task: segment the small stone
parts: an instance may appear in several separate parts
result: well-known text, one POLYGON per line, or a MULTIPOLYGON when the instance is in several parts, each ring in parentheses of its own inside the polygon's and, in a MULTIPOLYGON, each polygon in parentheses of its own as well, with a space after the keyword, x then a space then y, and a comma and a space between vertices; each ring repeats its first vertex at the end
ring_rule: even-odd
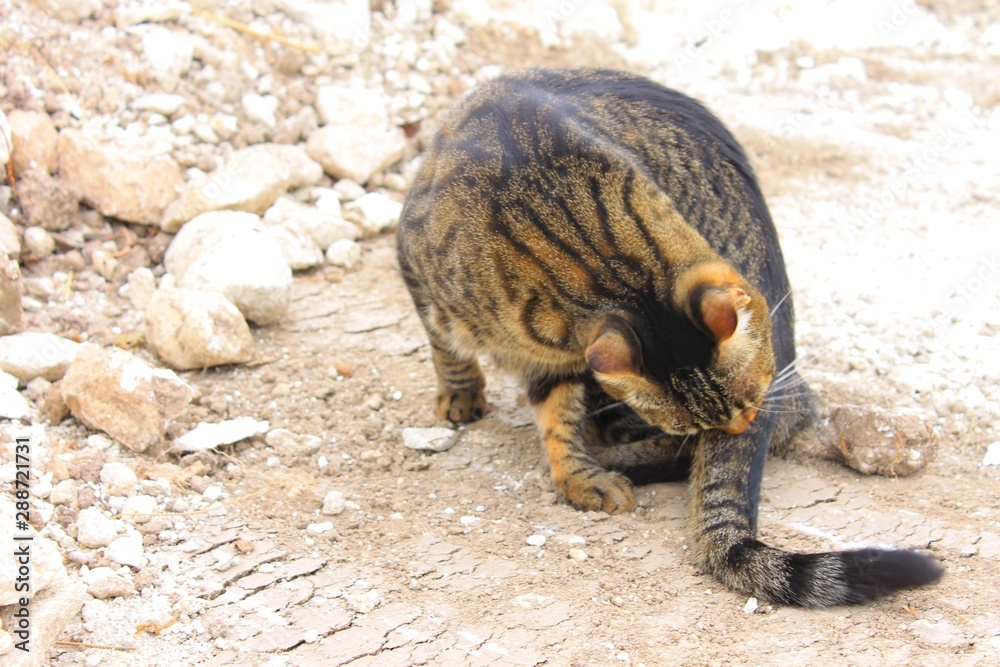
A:
POLYGON ((333 529, 333 522, 322 522, 324 523, 308 524, 306 530, 315 533, 320 534, 328 532, 333 529))
POLYGON ((254 93, 246 93, 241 99, 241 103, 244 114, 252 121, 261 123, 270 128, 274 128, 277 122, 275 116, 278 106, 278 99, 272 95, 261 95, 254 93))
POLYGON ((54 485, 52 490, 49 495, 49 502, 55 505, 63 505, 75 508, 78 503, 78 492, 76 479, 67 479, 61 481, 54 485))
POLYGON ((83 546, 93 548, 107 547, 117 536, 117 528, 115 522, 110 519, 97 507, 90 507, 82 510, 78 514, 76 523, 77 529, 77 542, 83 546))
POLYGON ((142 224, 159 224, 167 206, 177 198, 177 192, 184 180, 181 168, 168 153, 169 146, 163 146, 150 139, 127 141, 67 127, 59 136, 59 174, 66 185, 79 192, 84 201, 107 216, 142 224))
POLYGON ((7 256, 15 259, 19 257, 21 253, 21 233, 20 228, 11 221, 7 216, 0 212, 0 251, 7 256))
POLYGON ((168 91, 174 90, 177 86, 181 77, 190 69, 194 55, 194 47, 192 42, 185 33, 176 32, 159 26, 148 26, 142 37, 142 45, 143 53, 154 75, 168 91))
POLYGON ((53 383, 41 377, 36 377, 27 382, 25 389, 29 399, 37 403, 44 400, 52 386, 53 383))
POLYGON ((84 579, 89 594, 95 598, 100 600, 117 597, 128 597, 134 593, 134 585, 118 575, 111 567, 99 567, 91 570, 84 579))
POLYGON ((334 184, 333 189, 340 195, 340 199, 344 202, 350 202, 364 196, 367 192, 365 188, 354 180, 344 178, 339 180, 334 184))
POLYGON ((407 144, 403 132, 395 128, 386 128, 361 125, 327 125, 311 133, 307 143, 309 156, 321 164, 326 172, 335 178, 349 178, 360 183, 366 183, 376 174, 401 158, 407 144))
POLYGON ((758 608, 758 599, 755 597, 749 597, 746 602, 743 608, 743 612, 746 614, 751 614, 755 613, 758 608))
POLYGON ((23 313, 21 272, 17 260, 9 258, 6 253, 0 251, 0 334, 5 334, 11 332, 20 324, 23 313))
POLYGON ((848 466, 864 474, 876 474, 890 476, 907 476, 923 468, 935 457, 937 449, 937 437, 926 421, 916 414, 888 410, 874 406, 866 407, 853 406, 833 406, 828 418, 821 421, 817 428, 817 436, 829 455, 842 461, 848 466))
POLYGON ((346 507, 346 500, 344 496, 340 491, 332 490, 327 493, 323 501, 322 514, 329 516, 340 515, 346 507))
POLYGON ((148 522, 157 511, 157 500, 151 495, 137 495, 127 498, 124 505, 121 510, 123 519, 139 524, 148 522))
POLYGON ((138 110, 143 110, 161 114, 167 117, 173 116, 188 99, 181 95, 162 93, 154 93, 141 96, 132 101, 131 108, 138 110))
POLYGON ((265 437, 265 443, 279 452, 302 456, 310 456, 319 450, 322 445, 322 439, 312 435, 298 435, 286 429, 272 429, 265 437))
POLYGON ((250 417, 241 417, 217 423, 209 423, 201 422, 194 429, 175 439, 170 447, 170 451, 203 451, 223 445, 232 444, 265 432, 269 429, 269 423, 265 421, 258 421, 250 417))
POLYGON ((70 410, 62 395, 61 382, 56 382, 51 385, 44 399, 40 408, 44 416, 54 425, 58 424, 68 417, 70 410))
POLYGON ((0 370, 0 418, 15 420, 28 416, 30 409, 28 402, 18 390, 18 379, 14 376, 4 371, 0 370))
POLYGON ((146 308, 145 317, 147 342, 155 354, 174 370, 184 370, 247 362, 253 357, 255 344, 247 322, 239 311, 222 293, 179 288, 156 291, 146 308))
POLYGON ((397 228, 402 210, 402 204, 393 200, 379 192, 372 192, 346 205, 344 209, 345 217, 349 220, 358 224, 366 237, 374 235, 397 228))
POLYGON ((540 547, 545 545, 547 541, 546 536, 539 534, 533 534, 526 539, 526 543, 530 546, 536 546, 540 547))
POLYGON ((983 459, 983 466, 991 466, 1000 465, 1000 442, 994 442, 989 445, 983 459))
POLYGON ((116 8, 114 12, 116 27, 121 28, 146 23, 175 21, 182 16, 191 12, 191 5, 187 2, 170 1, 151 4, 125 6, 116 8))
POLYGON ((402 436, 404 444, 407 448, 418 450, 441 452, 449 450, 456 442, 456 432, 452 429, 436 427, 424 428, 409 427, 402 429, 402 436))
POLYGON ((366 400, 365 404, 373 410, 377 410, 381 409, 384 405, 384 400, 381 395, 377 394, 373 394, 366 400))
POLYGON ((568 557, 574 560, 582 562, 588 559, 589 555, 584 550, 577 548, 573 548, 568 551, 568 557))
POLYGON ((291 270, 282 255, 280 247, 273 238, 265 234, 260 220, 256 215, 235 211, 216 211, 200 215, 186 224, 174 238, 165 255, 165 264, 169 273, 176 277, 178 287, 219 292, 226 296, 249 321, 263 325, 277 321, 287 309, 292 281, 291 270))
POLYGON ((223 491, 221 487, 217 485, 211 485, 205 489, 202 493, 204 499, 210 502, 214 502, 220 499, 223 495, 223 491))
POLYGON ((348 607, 357 613, 362 614, 369 614, 381 604, 381 596, 376 590, 370 590, 369 591, 345 593, 344 599, 348 607))
POLYGON ((157 285, 155 276, 149 268, 145 267, 140 267, 129 273, 126 279, 126 285, 119 291, 119 295, 128 298, 132 305, 140 309, 145 309, 156 290, 157 285))
POLYGON ((922 643, 955 647, 966 646, 969 642, 958 628, 946 621, 934 621, 926 619, 920 619, 909 624, 909 629, 922 643))
POLYGON ((388 126, 389 121, 386 102, 381 91, 372 89, 331 85, 325 85, 317 87, 315 105, 322 125, 388 126))
POLYGON ((354 241, 349 239, 342 239, 331 244, 326 252, 325 257, 328 264, 346 269, 351 269, 359 263, 362 257, 362 251, 360 245, 354 241))
POLYGON ((138 569, 146 566, 148 561, 144 554, 144 552, 141 535, 133 531, 133 534, 119 537, 111 542, 106 549, 105 554, 110 560, 116 563, 129 566, 138 569))
POLYGON ((42 226, 31 226, 24 229, 23 247, 23 251, 33 259, 39 259, 44 258, 54 253, 55 249, 55 242, 51 235, 42 226))
POLYGON ((30 169, 42 169, 50 174, 55 172, 58 166, 57 133, 54 123, 48 115, 42 112, 13 109, 8 116, 11 130, 13 147, 13 165, 15 176, 19 177, 30 169))
POLYGON ((360 233, 357 225, 342 219, 339 198, 333 191, 327 191, 332 194, 321 195, 314 206, 307 206, 287 196, 281 197, 266 211, 263 217, 264 228, 281 227, 302 230, 322 250, 327 249, 334 242, 345 239, 356 240, 360 233))
POLYGON ((153 368, 131 353, 115 348, 107 350, 88 344, 79 351, 60 384, 63 397, 75 417, 91 428, 103 431, 134 451, 141 452, 160 441, 168 423, 188 405, 193 395, 193 389, 177 377, 172 371, 153 368))
POLYGON ((100 475, 101 484, 105 486, 107 492, 111 495, 130 495, 134 492, 138 481, 135 473, 130 467, 123 463, 119 462, 108 462, 101 468, 100 475))

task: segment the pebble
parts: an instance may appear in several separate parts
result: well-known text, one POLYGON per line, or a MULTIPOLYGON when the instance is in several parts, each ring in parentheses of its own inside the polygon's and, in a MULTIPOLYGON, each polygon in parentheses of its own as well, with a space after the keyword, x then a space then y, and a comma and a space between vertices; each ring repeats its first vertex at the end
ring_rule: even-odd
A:
POLYGON ((246 93, 241 99, 241 103, 244 114, 252 121, 259 122, 270 128, 274 128, 277 124, 276 117, 279 101, 274 95, 261 95, 254 93, 246 93))
POLYGON ((547 541, 546 536, 539 534, 533 534, 526 539, 526 543, 531 546, 536 546, 540 547, 545 545, 547 541))
POLYGON ((389 118, 386 109, 386 102, 381 91, 373 89, 332 85, 322 85, 316 89, 315 105, 321 124, 328 125, 388 126, 389 118))
POLYGON ((150 520, 153 514, 157 512, 158 505, 157 500, 153 496, 142 494, 127 498, 121 511, 123 519, 129 520, 134 523, 144 523, 150 520))
POLYGON ((390 230, 395 229, 398 225, 403 206, 398 202, 391 199, 381 192, 371 192, 348 204, 344 208, 345 217, 359 225, 364 236, 372 236, 390 230))
POLYGON ((90 507, 82 510, 78 514, 76 523, 77 529, 77 542, 83 546, 93 548, 107 547, 117 536, 117 528, 115 522, 110 519, 97 507, 90 507))
POLYGON ((758 608, 758 599, 755 597, 749 597, 743 607, 743 612, 746 614, 751 614, 755 613, 758 608))
POLYGON ((235 305, 220 292, 179 289, 157 290, 145 309, 146 338, 149 346, 158 357, 175 370, 201 369, 226 364, 245 363, 253 357, 256 347, 247 322, 235 305))
POLYGON ((983 459, 983 466, 991 466, 1000 465, 1000 442, 994 442, 989 445, 983 459))
POLYGON ((273 429, 265 435, 265 443, 279 452, 302 456, 310 456, 319 450, 323 441, 314 435, 298 435, 287 429, 273 429))
POLYGON ((16 376, 24 383, 36 378, 42 378, 51 382, 61 379, 81 348, 80 344, 53 334, 32 332, 24 332, 0 338, 0 368, 16 376))
POLYGON ((175 21, 191 11, 191 6, 188 2, 172 1, 139 5, 124 6, 116 8, 114 14, 116 27, 121 28, 146 23, 175 21))
POLYGON ((65 505, 71 507, 75 507, 78 502, 78 493, 76 480, 72 479, 67 479, 61 481, 54 485, 48 499, 51 504, 56 505, 65 505))
POLYGON ((82 347, 70 365, 60 384, 62 397, 74 416, 87 426, 106 433, 136 452, 140 452, 160 442, 168 422, 186 408, 193 395, 193 389, 179 378, 173 371, 152 367, 131 353, 119 348, 105 349, 89 344, 82 347))
POLYGON ((30 409, 28 402, 25 398, 18 390, 18 378, 0 369, 0 418, 15 420, 28 416, 30 409))
POLYGON ((323 501, 322 514, 329 516, 333 516, 341 514, 346 507, 346 500, 343 493, 339 491, 333 490, 327 493, 323 501))
POLYGON ((245 416, 216 423, 210 423, 200 422, 198 426, 179 437, 174 439, 169 451, 202 451, 214 448, 221 445, 231 444, 265 432, 269 429, 269 423, 265 421, 258 421, 250 417, 245 416))
POLYGON ((362 614, 368 614, 378 607, 381 602, 380 594, 374 590, 352 593, 345 593, 344 599, 348 607, 357 613, 362 614))
POLYGON ((106 548, 105 555, 113 562, 135 568, 141 568, 147 565, 148 561, 144 554, 144 552, 141 535, 133 531, 133 534, 119 537, 111 542, 106 548))
POLYGON ((127 597, 133 594, 134 586, 119 575, 110 567, 98 567, 91 570, 84 575, 84 582, 87 586, 87 592, 95 598, 100 600, 117 597, 127 597))
POLYGON ((367 191, 362 185, 350 179, 345 178, 337 181, 333 186, 333 190, 339 194, 341 201, 346 202, 353 201, 365 195, 367 191))
POLYGON ((333 529, 333 522, 324 522, 322 523, 308 524, 306 530, 315 533, 320 534, 328 532, 333 529))
POLYGON ((190 69, 194 55, 194 46, 186 34, 174 31, 158 26, 148 26, 142 37, 142 48, 144 56, 154 75, 168 91, 174 90, 177 86, 181 77, 190 69))
POLYGON ((326 172, 335 178, 349 178, 359 183, 366 183, 376 174, 401 158, 406 147, 406 140, 401 130, 363 125, 327 125, 311 133, 307 143, 309 156, 321 164, 326 172))
POLYGON ((145 309, 155 292, 157 287, 156 278, 152 271, 146 267, 140 267, 129 273, 126 279, 126 283, 119 291, 119 295, 130 300, 133 306, 140 309, 145 309))
POLYGON ((100 475, 101 484, 105 486, 106 491, 111 495, 130 495, 134 492, 138 481, 135 472, 126 464, 119 462, 108 462, 101 468, 100 475))
POLYGON ((217 485, 210 485, 201 493, 204 499, 210 502, 214 502, 220 499, 223 495, 223 491, 221 487, 217 485))
POLYGON ((331 265, 346 269, 350 269, 356 266, 362 260, 362 253, 361 246, 355 241, 348 239, 341 239, 331 244, 325 254, 326 262, 331 265))
POLYGON ((331 189, 320 194, 313 206, 308 206, 286 196, 280 197, 264 214, 263 221, 266 228, 275 227, 282 227, 301 230, 323 251, 337 241, 347 239, 354 240, 359 237, 360 231, 354 223, 344 220, 341 215, 340 196, 331 189))
POLYGON ((181 95, 162 93, 154 93, 141 96, 132 101, 131 107, 136 110, 143 110, 161 114, 167 117, 173 116, 188 99, 181 95))
POLYGON ((265 233, 259 217, 250 213, 235 211, 215 211, 200 215, 184 225, 174 238, 166 252, 164 260, 168 272, 175 276, 179 287, 220 292, 228 298, 249 321, 260 325, 270 324, 280 319, 287 309, 293 275, 276 241, 265 233))
POLYGON ((589 556, 584 550, 577 548, 573 548, 568 551, 568 557, 574 560, 579 561, 583 561, 588 560, 589 556))
POLYGON ((20 176, 31 169, 41 169, 50 174, 55 172, 58 166, 57 133, 55 125, 47 113, 14 109, 8 115, 12 135, 13 157, 13 167, 15 176, 20 176))
POLYGON ((55 241, 46 229, 40 226, 31 226, 24 229, 23 240, 23 251, 32 258, 39 259, 46 257, 54 253, 55 249, 55 241))
POLYGON ((415 427, 402 428, 402 436, 404 445, 408 448, 417 450, 441 452, 451 449, 456 442, 457 432, 451 429, 438 427, 421 428, 415 427))

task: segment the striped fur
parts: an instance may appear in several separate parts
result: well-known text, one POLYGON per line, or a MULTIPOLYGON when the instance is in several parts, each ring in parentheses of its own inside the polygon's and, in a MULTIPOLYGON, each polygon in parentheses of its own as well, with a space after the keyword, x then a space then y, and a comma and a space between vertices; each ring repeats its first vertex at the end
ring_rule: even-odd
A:
POLYGON ((811 418, 811 394, 801 385, 789 396, 782 388, 797 385, 790 290, 776 233, 748 160, 732 135, 698 102, 637 76, 603 70, 529 70, 492 80, 456 105, 430 143, 404 208, 398 238, 401 270, 430 340, 438 382, 438 417, 469 422, 485 412, 484 377, 475 355, 490 354, 500 366, 523 378, 558 493, 578 509, 625 512, 635 505, 629 476, 638 481, 690 473, 692 531, 697 561, 730 587, 778 602, 806 606, 861 602, 895 590, 934 582, 942 572, 934 561, 913 552, 868 550, 827 554, 793 554, 764 546, 755 537, 761 473, 769 446, 787 441, 811 418))

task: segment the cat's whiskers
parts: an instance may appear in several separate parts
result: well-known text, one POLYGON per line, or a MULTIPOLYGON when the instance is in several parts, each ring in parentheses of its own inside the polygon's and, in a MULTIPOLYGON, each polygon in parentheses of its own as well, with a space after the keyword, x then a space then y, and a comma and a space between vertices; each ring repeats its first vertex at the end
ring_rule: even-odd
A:
POLYGON ((595 410, 585 415, 587 417, 592 417, 603 412, 625 405, 625 401, 619 401, 602 407, 595 410))
POLYGON ((781 306, 788 298, 792 294, 790 289, 778 302, 775 306, 771 309, 769 317, 773 320, 775 314, 781 306))

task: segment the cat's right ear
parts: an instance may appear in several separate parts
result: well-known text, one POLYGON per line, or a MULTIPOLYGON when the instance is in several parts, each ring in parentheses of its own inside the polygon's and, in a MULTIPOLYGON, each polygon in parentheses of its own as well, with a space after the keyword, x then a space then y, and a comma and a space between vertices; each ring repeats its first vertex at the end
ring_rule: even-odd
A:
POLYGON ((593 335, 585 353, 587 364, 594 372, 609 376, 640 375, 642 362, 641 345, 633 329, 619 318, 610 316, 601 319, 593 328, 593 335))

